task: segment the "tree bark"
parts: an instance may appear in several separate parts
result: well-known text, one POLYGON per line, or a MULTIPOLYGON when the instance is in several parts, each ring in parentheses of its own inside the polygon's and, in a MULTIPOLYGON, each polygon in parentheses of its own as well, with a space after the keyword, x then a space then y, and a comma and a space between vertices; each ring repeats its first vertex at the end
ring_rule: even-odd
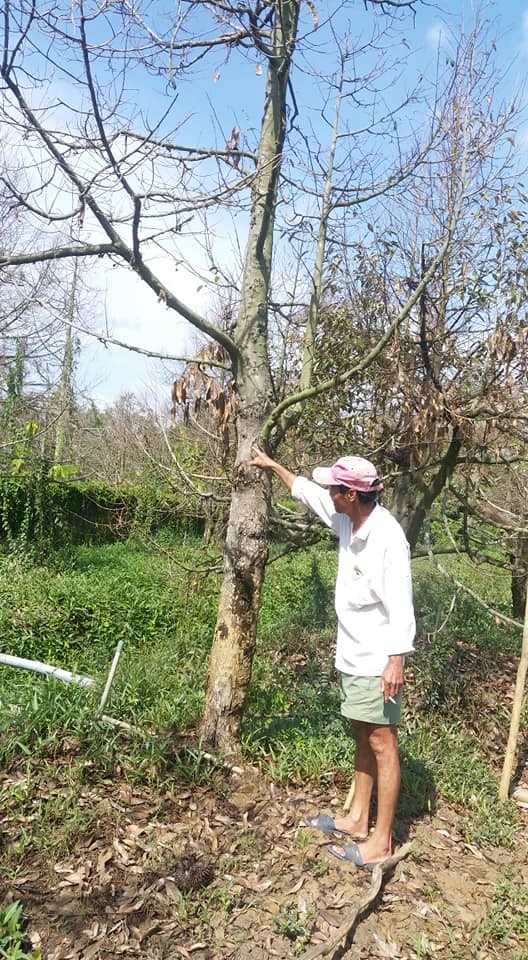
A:
POLYGON ((272 48, 266 50, 268 58, 267 79, 257 169, 253 185, 250 223, 241 290, 239 311, 234 337, 238 350, 233 360, 238 397, 237 432, 237 450, 231 504, 224 551, 224 573, 210 662, 201 734, 206 744, 225 753, 238 753, 240 726, 251 675, 261 591, 267 556, 267 536, 270 496, 270 483, 268 477, 244 466, 274 403, 268 352, 268 309, 277 188, 286 128, 286 109, 290 63, 295 41, 300 0, 279 0, 275 5, 272 48))
POLYGON ((58 396, 59 408, 56 429, 55 440, 54 463, 61 464, 65 458, 70 459, 71 455, 71 422, 73 406, 73 387, 72 383, 73 371, 73 340, 72 325, 75 319, 75 312, 77 292, 78 266, 78 260, 74 259, 73 264, 73 270, 72 281, 67 311, 67 322, 65 328, 65 336, 60 385, 58 396))
POLYGON ((425 519, 432 505, 444 489, 455 470, 462 443, 462 439, 458 428, 454 426, 450 441, 439 468, 416 504, 409 522, 406 528, 406 534, 411 550, 415 548, 425 519))
POLYGON ((527 595, 528 557, 528 537, 520 532, 514 539, 513 548, 510 555, 512 575, 511 586, 512 608, 512 618, 521 620, 525 611, 527 595))

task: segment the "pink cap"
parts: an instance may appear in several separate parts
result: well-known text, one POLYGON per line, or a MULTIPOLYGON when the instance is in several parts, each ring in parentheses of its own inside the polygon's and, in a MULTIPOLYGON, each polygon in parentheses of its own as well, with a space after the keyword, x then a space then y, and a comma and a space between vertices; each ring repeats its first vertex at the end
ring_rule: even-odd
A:
POLYGON ((313 480, 323 486, 342 485, 361 492, 379 491, 383 490, 383 484, 378 477, 376 468, 369 460, 356 456, 346 456, 339 459, 330 468, 320 467, 313 470, 313 480))

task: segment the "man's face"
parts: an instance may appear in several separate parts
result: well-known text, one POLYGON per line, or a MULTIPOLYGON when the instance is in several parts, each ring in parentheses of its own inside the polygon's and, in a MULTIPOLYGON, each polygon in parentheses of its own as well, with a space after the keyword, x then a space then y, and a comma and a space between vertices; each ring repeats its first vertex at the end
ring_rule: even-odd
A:
POLYGON ((336 512, 341 513, 348 513, 355 498, 355 491, 342 485, 333 485, 329 487, 329 492, 333 502, 336 512))

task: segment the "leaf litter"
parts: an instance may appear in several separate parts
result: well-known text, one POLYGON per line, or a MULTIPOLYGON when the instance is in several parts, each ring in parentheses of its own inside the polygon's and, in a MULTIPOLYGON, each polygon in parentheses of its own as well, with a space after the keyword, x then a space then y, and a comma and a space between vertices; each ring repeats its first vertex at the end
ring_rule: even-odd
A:
MULTIPOLYGON (((47 852, 29 841, 12 871, 5 864, 15 864, 21 834, 18 822, 4 819, 4 869, 1 881, 3 900, 21 901, 30 941, 39 943, 45 960, 83 960, 136 957, 146 960, 260 960, 300 956, 309 945, 324 942, 341 923, 370 882, 370 874, 330 858, 322 835, 299 826, 303 816, 318 809, 336 809, 347 793, 334 785, 327 792, 267 783, 262 773, 250 768, 238 774, 226 774, 220 791, 211 786, 173 788, 163 794, 106 778, 78 798, 99 811, 96 819, 53 864, 47 852)), ((392 878, 387 880, 376 908, 356 928, 352 947, 343 956, 413 960, 417 937, 423 934, 437 958, 449 958, 454 935, 459 948, 466 943, 470 959, 473 934, 490 909, 493 886, 505 864, 525 866, 526 832, 513 851, 496 848, 480 849, 461 835, 457 810, 440 801, 436 813, 409 824, 397 822, 397 844, 410 839, 416 855, 398 865, 392 878)), ((5 789, 20 775, 15 769, 2 774, 5 789)), ((33 813, 29 800, 25 818, 30 822, 33 813)), ((48 769, 46 788, 51 792, 48 769)))

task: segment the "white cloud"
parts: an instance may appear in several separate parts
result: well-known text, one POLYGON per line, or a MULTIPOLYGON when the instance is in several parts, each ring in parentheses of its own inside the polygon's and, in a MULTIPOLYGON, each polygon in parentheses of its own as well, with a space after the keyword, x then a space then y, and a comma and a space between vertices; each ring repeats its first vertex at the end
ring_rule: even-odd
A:
MULTIPOLYGON (((91 329, 103 337, 108 336, 130 345, 154 352, 178 356, 191 352, 196 335, 194 329, 173 310, 157 300, 156 296, 134 271, 125 266, 104 264, 93 281, 95 301, 92 317, 91 329)), ((166 377, 160 363, 135 352, 111 344, 106 346, 93 337, 84 337, 79 368, 80 387, 93 396, 99 404, 105 405, 124 393, 142 394, 155 381, 166 377)), ((201 315, 207 311, 210 295, 199 279, 180 266, 175 271, 174 262, 170 257, 158 261, 153 268, 167 286, 187 305, 201 315)))
POLYGON ((528 9, 523 12, 521 20, 520 52, 524 56, 528 56, 528 9))
POLYGON ((445 25, 439 21, 437 21, 428 28, 426 32, 426 39, 428 46, 436 50, 445 46, 446 46, 448 39, 447 31, 445 25))

